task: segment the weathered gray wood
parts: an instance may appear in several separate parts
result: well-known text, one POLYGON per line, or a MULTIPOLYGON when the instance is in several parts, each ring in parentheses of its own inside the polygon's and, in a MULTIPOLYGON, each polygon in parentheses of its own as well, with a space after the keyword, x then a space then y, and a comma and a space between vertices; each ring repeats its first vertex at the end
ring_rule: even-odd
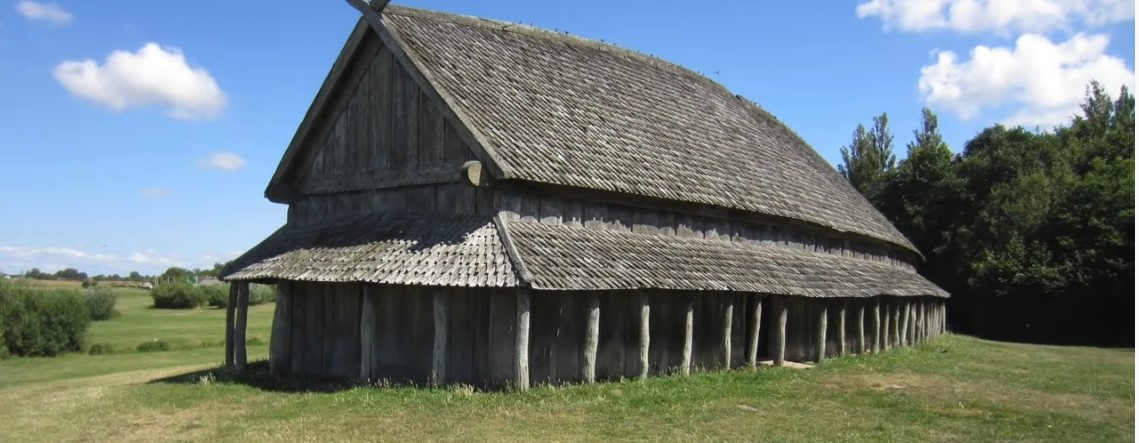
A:
POLYGON ((368 172, 360 172, 344 175, 331 175, 320 177, 314 177, 307 181, 301 191, 303 196, 330 194, 358 191, 376 190, 412 186, 453 183, 457 184, 462 183, 463 163, 443 163, 421 167, 419 170, 399 170, 388 172, 378 175, 368 172))
POLYGON ((902 347, 902 339, 901 328, 902 316, 901 305, 898 300, 895 300, 890 303, 890 313, 891 317, 890 322, 890 341, 894 347, 902 347))
POLYGON ((529 357, 528 353, 529 347, 530 323, 530 295, 527 289, 518 288, 516 298, 516 317, 514 355, 515 380, 513 384, 516 389, 528 391, 530 382, 529 367, 529 357))
POLYGON ((435 385, 441 385, 447 382, 447 349, 448 342, 447 338, 449 323, 449 301, 446 293, 440 290, 436 290, 433 297, 434 327, 434 335, 432 373, 432 383, 435 385))
POLYGON ((839 309, 837 318, 838 322, 837 327, 838 349, 839 356, 846 355, 846 338, 845 334, 846 328, 847 304, 847 299, 842 299, 839 305, 839 309))
POLYGON ((763 299, 758 295, 754 295, 754 307, 751 314, 748 348, 747 349, 747 365, 753 368, 756 366, 760 336, 762 317, 762 303, 763 299))
POLYGON ((882 333, 883 337, 882 342, 882 349, 885 350, 890 349, 892 344, 891 322, 891 305, 889 299, 883 299, 882 305, 882 314, 883 318, 882 325, 882 333))
POLYGON ((644 290, 637 290, 635 296, 635 302, 640 318, 640 323, 638 341, 640 350, 639 359, 639 371, 638 378, 642 379, 646 379, 648 375, 649 367, 650 331, 650 307, 647 301, 647 296, 644 290))
POLYGON ((496 288, 491 290, 489 298, 489 314, 488 318, 490 359, 488 379, 497 387, 509 387, 516 380, 514 371, 515 331, 517 320, 515 307, 516 295, 513 289, 496 288))
POLYGON ((225 366, 231 368, 234 366, 234 358, 235 346, 234 342, 235 326, 235 311, 237 303, 238 282, 231 282, 230 287, 229 296, 226 311, 225 350, 225 366))
POLYGON ((290 352, 292 327, 291 322, 291 283, 286 281, 278 281, 276 285, 276 300, 274 310, 274 317, 270 342, 270 374, 274 376, 281 376, 288 373, 291 360, 290 352))
POLYGON ((371 381, 374 375, 376 359, 373 352, 376 348, 375 339, 377 333, 376 324, 377 313, 375 285, 362 285, 362 296, 359 333, 360 337, 360 371, 359 380, 366 382, 371 381))
POLYGON ((816 341, 816 361, 821 362, 825 359, 827 330, 827 318, 828 314, 827 307, 823 299, 817 302, 820 306, 818 315, 816 341))
POLYGON ((911 318, 911 304, 909 300, 903 300, 900 309, 902 318, 901 335, 900 345, 904 346, 912 344, 912 337, 910 333, 910 328, 912 323, 911 318))
POLYGON ((859 354, 863 354, 867 352, 867 344, 865 326, 865 314, 866 300, 859 300, 856 317, 857 351, 859 354))
POLYGON ((730 294, 722 294, 722 313, 723 317, 722 336, 722 359, 721 364, 723 369, 731 369, 732 339, 732 325, 734 304, 730 294))
POLYGON ((690 374, 692 366, 694 314, 693 293, 689 292, 684 295, 684 313, 685 317, 684 324, 684 332, 681 361, 681 374, 686 376, 690 374))
POLYGON ((235 348, 235 366, 238 372, 243 372, 247 363, 246 336, 247 330, 247 323, 249 300, 249 282, 238 282, 237 304, 235 324, 234 342, 235 348))
POLYGON ((786 329, 788 313, 788 309, 786 296, 777 296, 773 298, 776 309, 777 319, 775 333, 775 354, 773 359, 775 366, 783 366, 786 349, 786 329))
POLYGON ((881 304, 881 299, 877 296, 873 302, 873 347, 872 352, 877 353, 882 351, 884 345, 882 341, 882 327, 881 304))
POLYGON ((582 380, 586 383, 593 383, 595 380, 597 351, 599 337, 600 321, 600 304, 597 291, 590 291, 585 295, 587 312, 585 337, 581 361, 582 380))

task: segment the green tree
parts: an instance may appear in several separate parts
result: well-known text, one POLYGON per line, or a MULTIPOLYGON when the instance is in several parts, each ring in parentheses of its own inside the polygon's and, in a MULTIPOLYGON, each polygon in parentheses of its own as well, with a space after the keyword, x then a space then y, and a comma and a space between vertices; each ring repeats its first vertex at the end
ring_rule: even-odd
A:
POLYGON ((836 165, 841 175, 850 182, 854 188, 869 200, 874 203, 895 166, 896 158, 893 152, 893 137, 889 131, 887 115, 884 113, 873 118, 873 125, 869 131, 861 124, 856 128, 850 144, 841 148, 842 164, 836 165))

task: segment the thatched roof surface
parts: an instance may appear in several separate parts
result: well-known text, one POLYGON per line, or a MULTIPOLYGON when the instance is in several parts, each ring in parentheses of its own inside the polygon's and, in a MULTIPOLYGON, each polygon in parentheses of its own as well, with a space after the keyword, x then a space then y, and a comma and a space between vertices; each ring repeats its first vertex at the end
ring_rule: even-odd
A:
POLYGON ((278 279, 336 282, 360 282, 446 286, 524 286, 552 290, 652 289, 725 290, 817 297, 863 297, 879 295, 914 296, 948 296, 945 292, 912 271, 882 263, 782 246, 584 228, 524 221, 502 222, 503 236, 490 217, 377 213, 334 223, 284 227, 231 264, 222 274, 225 281, 278 279), (506 252, 508 247, 517 252, 516 260, 506 252), (520 268, 526 269, 527 279, 521 278, 520 268))
POLYGON ((386 7, 383 22, 413 62, 452 105, 506 178, 626 193, 727 207, 800 220, 893 243, 917 252, 907 240, 804 141, 772 115, 699 74, 664 61, 602 43, 520 25, 392 6, 386 7))
POLYGON ((532 222, 514 222, 506 225, 522 262, 533 277, 530 283, 536 289, 624 289, 647 288, 690 290, 723 290, 812 297, 866 297, 880 295, 911 296, 919 295, 946 297, 947 293, 912 271, 888 264, 783 246, 775 246, 710 239, 669 236, 612 230, 599 231, 580 227, 546 225, 532 222))
POLYGON ((390 213, 385 212, 355 217, 340 222, 306 225, 287 225, 230 264, 220 275, 226 280, 256 280, 279 279, 326 282, 366 282, 417 285, 461 286, 517 286, 518 282, 512 263, 508 258, 490 217, 443 215, 437 214, 425 219, 422 215, 390 213))

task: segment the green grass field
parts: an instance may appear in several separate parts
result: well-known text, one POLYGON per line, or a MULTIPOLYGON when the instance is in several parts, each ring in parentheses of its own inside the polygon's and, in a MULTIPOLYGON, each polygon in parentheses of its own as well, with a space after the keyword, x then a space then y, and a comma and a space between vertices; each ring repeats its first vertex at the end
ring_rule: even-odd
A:
MULTIPOLYGON (((214 367, 222 360, 222 348, 200 348, 163 352, 14 359, 0 362, 0 441, 151 441, 160 440, 355 441, 536 441, 1003 441, 1134 441, 1134 351, 1010 344, 949 335, 911 349, 831 360, 813 369, 763 369, 560 388, 538 387, 526 393, 482 393, 460 388, 436 389, 359 387, 331 392, 299 392, 255 387, 220 377, 181 377, 189 382, 158 381, 214 367)), ((120 297, 121 317, 93 326, 93 342, 119 343, 126 347, 151 338, 210 341, 221 339, 224 311, 203 309, 179 312, 148 309, 144 291, 120 297)), ((250 335, 267 338, 272 306, 258 306, 250 313, 250 335)), ((250 358, 265 359, 267 346, 252 346, 250 358)))

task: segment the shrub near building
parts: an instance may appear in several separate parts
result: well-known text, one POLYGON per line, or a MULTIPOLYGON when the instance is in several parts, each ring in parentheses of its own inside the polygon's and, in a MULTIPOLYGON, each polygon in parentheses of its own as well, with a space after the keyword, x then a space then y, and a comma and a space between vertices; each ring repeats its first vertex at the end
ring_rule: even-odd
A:
POLYGON ((0 349, 0 356, 53 356, 65 352, 81 350, 91 321, 91 312, 82 295, 76 290, 34 288, 0 279, 0 349))

